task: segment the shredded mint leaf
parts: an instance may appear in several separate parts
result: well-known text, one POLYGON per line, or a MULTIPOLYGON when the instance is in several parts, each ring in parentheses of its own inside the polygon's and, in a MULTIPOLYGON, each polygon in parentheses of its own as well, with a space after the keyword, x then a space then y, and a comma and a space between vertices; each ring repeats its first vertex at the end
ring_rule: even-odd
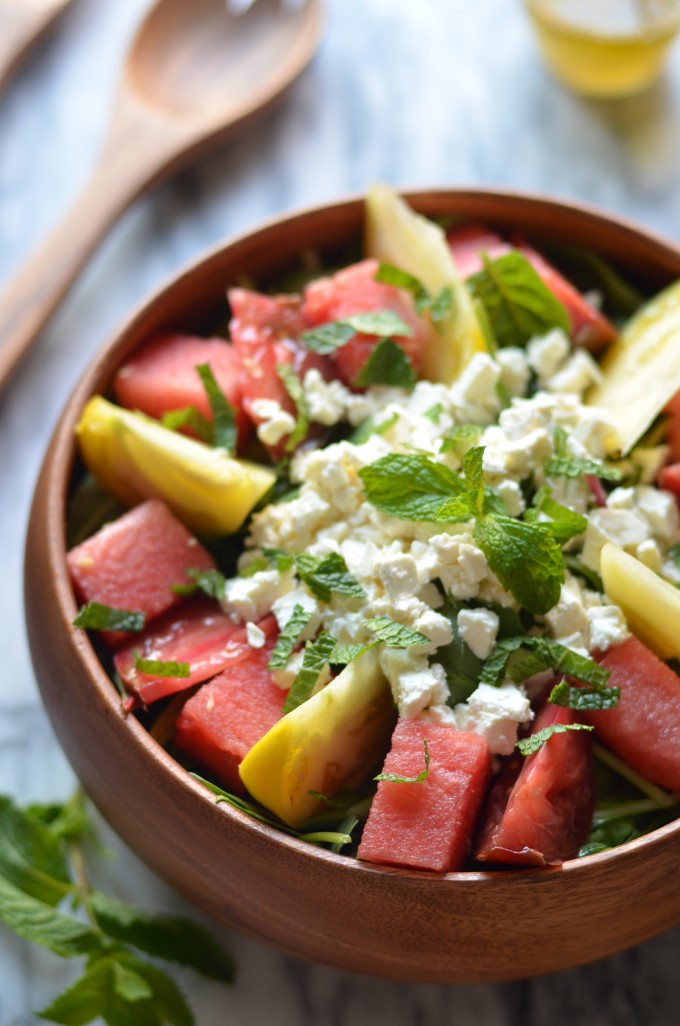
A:
POLYGON ((145 674, 163 678, 187 678, 192 674, 189 662, 167 661, 148 659, 138 656, 135 660, 135 667, 137 671, 145 674))
POLYGON ((161 424, 168 429, 175 431, 188 427, 203 441, 209 444, 214 443, 214 425, 194 406, 188 406, 179 409, 168 411, 161 417, 161 424))
POLYGON ((112 607, 96 602, 90 602, 81 608, 77 616, 73 621, 73 625, 85 629, 107 630, 114 631, 131 631, 138 632, 143 630, 145 622, 144 613, 139 611, 130 611, 112 607))
POLYGON ((21 938, 40 945, 63 957, 92 953, 100 948, 101 942, 99 937, 89 926, 70 916, 64 915, 48 904, 34 897, 20 889, 4 877, 0 875, 0 920, 21 938))
POLYGON ((290 453, 304 440, 309 430, 310 418, 309 407, 300 378, 290 364, 276 364, 276 372, 286 391, 296 408, 296 425, 286 441, 286 451, 290 453))
POLYGON ((428 779, 430 760, 429 749, 427 739, 423 738, 425 768, 415 776, 405 776, 397 774, 383 772, 372 778, 377 781, 387 781, 395 783, 421 783, 428 779))
POLYGON ((468 279, 466 285, 483 308, 498 346, 524 346, 532 337, 545 334, 553 328, 558 328, 570 335, 570 322, 565 308, 543 282, 528 260, 520 252, 514 251, 493 260, 483 257, 483 269, 468 279))
POLYGON ((331 322, 304 332, 301 336, 301 341, 309 350, 324 355, 329 355, 347 343, 358 333, 386 337, 394 335, 401 336, 409 336, 413 333, 400 316, 390 310, 379 310, 354 314, 338 322, 331 322))
POLYGON ((524 511, 524 520, 533 524, 537 523, 546 528, 555 540, 563 544, 573 537, 583 533, 586 529, 588 523, 587 518, 576 513, 552 499, 548 488, 542 488, 537 492, 533 506, 524 511), (546 521, 538 518, 541 512, 551 519, 546 521))
POLYGON ((591 588, 602 593, 604 592, 604 586, 601 578, 597 572, 588 567, 577 557, 571 554, 565 553, 564 558, 565 567, 573 574, 580 576, 591 586, 591 588))
POLYGON ((440 449, 441 454, 451 451, 458 452, 474 445, 483 433, 483 427, 473 424, 461 424, 453 427, 443 438, 440 449))
POLYGON ((381 263, 374 277, 377 281, 410 291, 413 295, 417 312, 429 311, 434 323, 438 323, 449 314, 453 301, 453 289, 449 286, 444 286, 434 298, 416 277, 390 264, 381 263))
POLYGON ((349 438, 350 442, 355 445, 364 445, 373 434, 385 434, 398 421, 399 417, 398 413, 394 413, 377 424, 374 417, 369 417, 362 421, 349 438))
POLYGON ((358 599, 367 597, 364 589, 349 572, 344 558, 338 554, 332 553, 321 558, 311 556, 303 552, 294 557, 298 576, 316 596, 325 602, 330 601, 332 593, 358 599))
POLYGON ((573 678, 600 690, 605 689, 611 673, 594 660, 586 656, 581 655, 562 645, 547 638, 539 637, 522 636, 503 640, 498 643, 485 663, 479 682, 499 687, 507 673, 511 657, 522 649, 531 652, 529 656, 514 662, 509 671, 511 677, 517 684, 537 673, 550 669, 559 674, 573 678))
POLYGON ((576 479, 585 476, 594 476, 607 481, 616 482, 620 481, 623 476, 622 471, 618 468, 607 465, 597 460, 570 456, 553 456, 545 462, 545 473, 550 476, 576 479))
POLYGON ((444 410, 442 403, 435 403, 432 407, 427 410, 424 415, 434 423, 438 424, 442 413, 444 410))
POLYGON ((590 711, 615 708, 620 697, 620 687, 605 687, 600 690, 591 690, 570 686, 567 681, 562 681, 553 688, 548 700, 554 704, 579 711, 584 710, 590 711))
POLYGON ((235 978, 233 961, 211 934, 193 920, 153 913, 119 901, 94 890, 90 897, 90 904, 99 926, 109 937, 159 958, 190 967, 206 977, 225 982, 230 982, 235 978))
POLYGON ((389 385, 406 389, 410 389, 415 385, 416 375, 410 360, 402 348, 390 338, 383 338, 371 352, 356 378, 356 385, 360 387, 366 387, 373 384, 389 385))
POLYGON ((295 604, 291 616, 279 636, 268 663, 268 668, 272 670, 285 667, 302 633, 313 615, 300 604, 295 604))
POLYGON ((389 648, 398 648, 403 649, 426 644, 430 644, 430 639, 421 633, 406 627, 386 616, 380 616, 363 622, 364 626, 389 648))
POLYGON ((482 517, 476 521, 474 531, 475 540, 484 554, 490 567, 504 588, 511 593, 520 605, 529 612, 535 614, 545 614, 557 603, 564 580, 564 564, 560 548, 555 540, 546 529, 539 525, 529 524, 504 515, 482 517))
POLYGON ((286 714, 296 708, 310 697, 321 673, 328 662, 336 643, 334 638, 328 632, 322 631, 315 642, 307 642, 304 651, 302 666, 293 683, 284 703, 283 713, 286 714))
POLYGON ((453 306, 454 300, 453 288, 450 286, 444 286, 436 296, 430 297, 424 302, 416 300, 416 307, 419 313, 428 309, 435 326, 449 316, 453 306))
POLYGON ((329 658, 329 663, 334 666, 343 666, 347 665, 359 656, 375 646, 379 642, 376 641, 364 644, 358 644, 344 645, 336 644, 329 658))
POLYGON ((207 363, 196 366, 196 370, 199 375, 208 398, 213 415, 213 444, 217 447, 225 449, 230 454, 235 453, 237 442, 236 411, 223 392, 216 380, 210 365, 207 363))
POLYGON ((261 556, 255 558, 240 570, 238 576, 243 577, 250 577, 259 572, 265 571, 269 568, 270 564, 265 556, 261 556))
POLYGON ((275 548, 262 548, 263 555, 270 565, 281 574, 295 565, 295 556, 287 553, 283 550, 275 548))
POLYGON ((406 454, 393 454, 383 457, 358 472, 363 483, 367 501, 381 511, 401 519, 414 520, 431 520, 447 500, 455 496, 465 496, 466 490, 464 479, 448 468, 419 453, 406 454))
POLYGON ((556 723, 531 735, 527 738, 517 741, 516 746, 523 756, 527 756, 535 753, 553 736, 557 734, 565 733, 570 730, 575 731, 593 731, 593 726, 578 723, 574 724, 564 724, 556 723))
MULTIPOLYGON (((172 589, 175 594, 184 595, 190 595, 199 590, 219 601, 224 598, 226 583, 226 579, 222 573, 216 569, 202 570, 195 568, 189 568, 186 573, 193 580, 193 584, 181 584, 173 585, 172 589)), ((264 560, 264 568, 267 568, 267 564, 264 560)))

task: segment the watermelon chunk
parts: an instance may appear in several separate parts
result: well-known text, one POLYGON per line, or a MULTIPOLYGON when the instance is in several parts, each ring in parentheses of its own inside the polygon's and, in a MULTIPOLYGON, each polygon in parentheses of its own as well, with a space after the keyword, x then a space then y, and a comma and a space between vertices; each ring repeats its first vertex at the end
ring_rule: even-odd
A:
POLYGON ((203 685, 185 704, 176 726, 174 741, 178 749, 208 771, 218 783, 234 793, 245 794, 245 789, 238 772, 240 762, 253 745, 281 718, 285 692, 274 683, 267 665, 269 650, 251 650, 211 681, 203 685))
MULTIPOLYGON (((254 412, 253 403, 260 399, 273 400, 291 414, 295 415, 295 407, 277 372, 277 365, 291 366, 301 381, 308 370, 315 368, 327 379, 334 377, 332 364, 328 358, 308 351, 299 341, 300 335, 309 327, 303 315, 300 298, 293 296, 269 296, 242 288, 233 288, 227 293, 233 316, 230 325, 230 334, 233 344, 241 359, 242 369, 240 382, 242 391, 244 411, 256 426, 264 419, 254 412)), ((285 449, 285 438, 281 443, 268 447, 274 458, 279 458, 285 449)))
POLYGON ((565 307, 569 318, 573 344, 597 351, 606 346, 616 338, 616 329, 604 315, 589 303, 581 293, 537 250, 521 242, 513 245, 481 225, 467 224, 452 229, 447 236, 455 262, 461 276, 465 279, 478 272, 483 266, 482 255, 486 254, 492 261, 515 249, 527 258, 545 285, 565 307))
MULTIPOLYGON (((222 612, 217 602, 207 597, 201 596, 186 601, 179 609, 169 612, 149 629, 118 650, 114 657, 115 667, 127 688, 145 705, 171 694, 179 692, 216 675, 226 667, 248 656, 254 651, 248 643, 245 625, 235 623, 222 612), (165 677, 146 674, 137 670, 135 664, 138 657, 165 662, 188 662, 191 674, 187 677, 165 677)), ((259 625, 273 645, 277 631, 275 618, 269 615, 259 625)))
POLYGON ((202 338, 179 334, 167 334, 153 339, 135 352, 118 371, 114 379, 113 388, 116 398, 121 405, 160 420, 166 412, 192 406, 212 422, 212 410, 201 379, 195 369, 197 365, 209 364, 219 387, 236 411, 239 446, 247 440, 250 423, 242 408, 241 383, 241 361, 236 348, 220 338, 202 338))
POLYGON ((422 721, 398 720, 392 739, 392 746, 385 761, 384 772, 415 778, 424 768, 424 738, 428 742, 430 761, 427 779, 420 783, 401 783, 381 781, 371 807, 358 851, 359 858, 377 863, 446 872, 460 869, 468 853, 478 814, 485 794, 491 771, 490 754, 486 740, 478 735, 458 731, 451 727, 422 721))
POLYGON ((663 662, 633 635, 622 643, 609 649, 598 661, 612 673, 608 685, 619 687, 621 691, 619 702, 613 709, 584 714, 584 720, 594 725, 597 737, 643 777, 680 795, 680 678, 663 662))
MULTIPOLYGON (((595 806, 595 786, 590 735, 585 731, 569 731, 551 736, 537 752, 520 762, 514 755, 492 788, 487 805, 476 856, 481 861, 520 865, 556 865, 577 855, 588 834, 595 806)), ((536 719, 532 734, 556 724, 571 724, 577 721, 571 710, 547 703, 536 719)))
MULTIPOLYGON (((389 310, 398 315, 410 329, 410 335, 394 337, 393 341, 402 348, 416 372, 420 369, 425 343, 431 330, 427 322, 416 313, 411 296, 407 291, 374 280, 379 262, 369 259, 344 269, 332 276, 311 282, 305 290, 303 311, 306 320, 313 326, 341 320, 354 314, 389 310)), ((372 351, 381 340, 378 336, 358 333, 332 355, 340 377, 347 385, 353 385, 372 351)))
MULTIPOLYGON (((143 612, 147 623, 178 604, 180 598, 173 590, 173 585, 190 583, 187 572, 191 567, 206 571, 215 567, 212 557, 161 500, 151 499, 137 506, 70 551, 67 557, 68 568, 77 598, 82 602, 96 601, 107 606, 143 612)), ((111 646, 129 636, 121 632, 102 632, 103 639, 111 646)))

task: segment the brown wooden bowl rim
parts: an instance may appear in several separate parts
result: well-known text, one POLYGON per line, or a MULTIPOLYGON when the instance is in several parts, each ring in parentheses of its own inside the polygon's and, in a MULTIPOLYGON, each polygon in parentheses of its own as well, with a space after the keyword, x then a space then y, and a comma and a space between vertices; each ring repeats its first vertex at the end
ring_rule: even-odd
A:
MULTIPOLYGON (((336 201, 286 212, 210 247, 178 271, 168 276, 151 294, 141 300, 110 338, 102 345, 70 395, 54 431, 47 459, 47 545, 63 629, 70 634, 84 671, 98 700, 103 703, 108 715, 118 719, 134 741, 161 770, 169 783, 194 794, 200 800, 216 806, 214 796, 188 773, 149 733, 135 717, 123 715, 120 698, 85 632, 71 626, 78 609, 67 572, 64 524, 68 489, 76 454, 74 428, 83 406, 108 368, 109 377, 116 362, 111 359, 140 320, 164 303, 169 293, 207 264, 221 259, 226 251, 247 240, 257 241, 287 222, 297 222, 336 208, 352 210, 366 198, 358 193, 336 201)), ((634 858, 641 849, 654 849, 680 833, 680 818, 618 847, 567 861, 558 867, 462 871, 443 874, 372 864, 315 846, 260 822, 226 803, 221 810, 235 829, 257 833, 269 845, 287 847, 304 858, 324 861, 337 870, 416 878, 468 885, 481 883, 488 887, 505 887, 514 879, 534 879, 537 884, 559 873, 587 873, 590 867, 615 859, 634 858)), ((628 220, 605 212, 594 206, 520 191, 479 188, 441 188, 399 191, 412 205, 435 207, 440 199, 485 201, 500 210, 510 202, 550 213, 572 214, 637 238, 680 261, 680 247, 628 220)), ((493 221, 493 208, 488 219, 493 221)))

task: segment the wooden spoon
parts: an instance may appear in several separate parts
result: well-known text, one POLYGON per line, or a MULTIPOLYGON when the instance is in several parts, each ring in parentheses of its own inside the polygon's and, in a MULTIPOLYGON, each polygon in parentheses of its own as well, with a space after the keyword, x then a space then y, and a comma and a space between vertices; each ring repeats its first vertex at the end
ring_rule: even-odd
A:
POLYGON ((55 19, 72 0, 0 0, 0 86, 9 77, 28 50, 42 35, 55 19))
POLYGON ((127 56, 109 131, 97 168, 65 219, 29 259, 0 296, 0 390, 30 348, 108 227, 144 189, 206 150, 268 105, 302 72, 316 50, 321 24, 321 0, 301 0, 295 4, 274 0, 257 0, 245 13, 234 15, 224 0, 157 0, 138 30, 127 56))

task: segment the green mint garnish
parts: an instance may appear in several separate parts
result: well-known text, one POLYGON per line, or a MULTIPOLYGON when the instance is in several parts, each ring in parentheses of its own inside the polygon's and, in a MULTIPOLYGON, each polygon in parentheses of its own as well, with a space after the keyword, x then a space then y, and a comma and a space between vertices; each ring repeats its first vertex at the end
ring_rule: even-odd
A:
POLYGON ((498 346, 524 346, 532 337, 545 334, 553 328, 558 328, 570 335, 570 322, 565 308, 543 282, 528 260, 521 253, 514 251, 493 260, 483 257, 483 269, 466 281, 468 288, 483 308, 498 346))
POLYGON ((196 365, 196 370, 199 375, 208 398, 213 415, 213 444, 217 447, 225 449, 230 454, 235 452, 237 443, 236 411, 223 392, 217 382, 210 366, 207 362, 206 364, 196 365))
POLYGON ((552 536, 542 525, 525 523, 504 515, 483 517, 475 523, 474 538, 484 554, 491 569, 505 589, 510 592, 523 608, 536 615, 545 614, 558 602, 564 577, 564 563, 560 547, 552 536))
POLYGON ((538 751, 550 738, 557 734, 565 733, 568 731, 593 731, 593 726, 578 723, 572 724, 564 724, 556 723, 531 735, 527 738, 517 741, 516 746, 522 755, 527 756, 531 755, 538 751))
POLYGON ((304 650, 302 666, 293 683, 283 705, 283 713, 287 714, 304 702, 310 697, 322 671, 328 662, 336 643, 334 638, 328 632, 322 631, 315 642, 307 642, 304 650))
POLYGON ((239 571, 238 576, 247 578, 255 575, 256 573, 268 570, 271 565, 265 556, 258 556, 252 560, 239 571))
POLYGON ((436 296, 431 295, 418 278, 392 265, 385 263, 381 263, 374 277, 376 281, 407 290, 412 293, 418 313, 429 311, 433 322, 438 323, 449 314, 453 303, 453 289, 449 286, 444 286, 436 296))
POLYGON ((215 569, 201 570, 197 568, 189 568, 186 572, 193 582, 192 584, 179 584, 172 587, 173 592, 180 595, 189 595, 199 590, 219 601, 224 598, 226 586, 226 579, 222 573, 215 569))
POLYGON ((362 421, 359 425, 349 437, 349 441, 355 445, 364 445, 373 434, 383 434, 389 430, 399 419, 399 415, 395 412, 384 420, 377 423, 374 417, 369 417, 362 421))
POLYGON ((613 482, 619 482, 623 476, 622 472, 619 468, 608 465, 594 459, 569 456, 554 456, 547 460, 544 467, 546 475, 554 477, 563 477, 575 479, 587 476, 594 476, 601 479, 613 482))
POLYGON ((304 332, 301 336, 301 340, 308 349, 322 355, 329 355, 346 344, 358 333, 382 337, 397 336, 411 336, 411 330, 397 314, 390 310, 381 310, 377 311, 358 313, 337 322, 331 322, 304 332))
POLYGON ((620 687, 605 687, 600 690, 584 689, 572 686, 566 681, 562 681, 553 688, 548 700, 553 704, 579 711, 584 710, 588 711, 610 709, 616 706, 620 697, 620 687))
POLYGON ((549 669, 564 676, 571 677, 599 690, 605 688, 611 673, 594 660, 586 656, 581 655, 554 641, 543 637, 518 636, 500 641, 486 661, 480 677, 480 682, 499 687, 508 671, 512 680, 519 683, 538 673, 549 669), (529 656, 521 656, 522 651, 530 652, 529 656), (519 652, 521 658, 510 660, 519 652))
POLYGON ((427 780, 429 773, 430 760, 429 749, 427 739, 423 738, 424 756, 424 769, 415 776, 407 776, 386 772, 382 772, 373 778, 376 781, 386 781, 394 783, 421 783, 427 780))
POLYGON ((135 667, 137 671, 145 674, 163 678, 189 678, 191 671, 189 662, 169 661, 165 661, 152 659, 148 659, 138 656, 135 660, 135 667))
POLYGON ((313 615, 300 604, 295 604, 291 616, 279 636, 268 663, 268 668, 272 670, 285 667, 302 633, 313 615))
POLYGON ((444 437, 441 443, 440 452, 445 453, 450 451, 459 452, 468 448, 476 443, 482 434, 484 429, 480 426, 473 424, 461 424, 453 427, 444 437))
POLYGON ((591 588, 602 593, 604 592, 604 585, 600 576, 595 571, 588 567, 577 557, 566 552, 563 557, 566 568, 573 574, 580 576, 589 584, 591 588))
POLYGON ((445 466, 419 453, 388 455, 361 469, 358 474, 362 480, 367 501, 381 511, 404 520, 433 520, 444 503, 453 496, 465 496, 465 480, 445 466))
POLYGON ((265 548, 263 554, 280 573, 295 565, 297 575, 318 598, 325 602, 329 602, 333 593, 353 598, 366 598, 366 593, 364 589, 348 571, 344 558, 334 552, 322 557, 315 557, 305 553, 288 554, 282 550, 265 548))
POLYGON ((406 627, 386 616, 380 616, 363 622, 363 626, 366 628, 388 647, 402 649, 431 643, 430 639, 421 633, 406 627))
POLYGON ((416 374, 410 361, 402 347, 389 338, 383 338, 371 352, 356 378, 355 384, 360 387, 367 387, 374 384, 388 385, 405 389, 410 389, 414 386, 416 379, 416 374))
POLYGON ((547 530, 554 539, 562 544, 585 531, 588 523, 587 518, 576 513, 552 499, 550 495, 550 489, 545 487, 538 490, 534 499, 534 505, 525 510, 523 517, 526 523, 538 524, 547 530), (539 514, 543 514, 550 519, 539 519, 539 514))
POLYGON ((375 646, 379 642, 376 641, 364 644, 355 644, 343 645, 337 644, 334 648, 329 658, 329 664, 336 666, 345 666, 364 653, 375 646))
POLYGON ((214 425, 194 406, 188 406, 179 409, 168 411, 161 418, 162 425, 170 430, 178 431, 182 428, 188 427, 204 442, 212 444, 214 440, 214 425))
POLYGON ((442 403, 435 403, 432 407, 425 412, 424 416, 431 420, 433 423, 438 424, 442 413, 444 409, 442 403))
POLYGON ((96 602, 90 602, 81 608, 77 616, 73 621, 73 625, 81 628, 88 629, 116 631, 129 631, 138 632, 144 629, 145 617, 143 612, 126 610, 112 607, 96 602))
POLYGON ((290 364, 276 364, 276 372, 286 391, 296 408, 296 424, 288 438, 285 446, 286 452, 292 452, 305 438, 309 430, 310 416, 308 404, 300 378, 290 364))

